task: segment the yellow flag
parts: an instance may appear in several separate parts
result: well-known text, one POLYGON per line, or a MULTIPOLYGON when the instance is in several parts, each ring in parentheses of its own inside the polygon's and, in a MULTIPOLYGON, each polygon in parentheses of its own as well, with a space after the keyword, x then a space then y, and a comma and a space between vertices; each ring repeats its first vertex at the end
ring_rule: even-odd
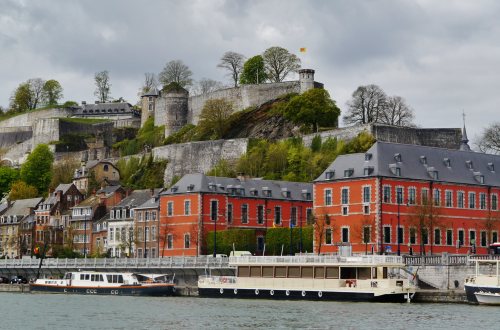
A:
POLYGON ((306 52, 306 48, 304 47, 299 49, 301 50, 300 51, 301 53, 305 53, 306 52))

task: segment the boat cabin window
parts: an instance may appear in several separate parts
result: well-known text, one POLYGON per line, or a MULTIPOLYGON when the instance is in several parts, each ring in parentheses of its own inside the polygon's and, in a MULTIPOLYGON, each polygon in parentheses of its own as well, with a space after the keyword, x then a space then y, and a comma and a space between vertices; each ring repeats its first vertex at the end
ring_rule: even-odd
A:
POLYGON ((254 266, 250 267, 250 277, 261 277, 261 267, 259 266, 254 266))
POLYGON ((300 267, 298 266, 291 266, 289 267, 288 268, 288 278, 299 278, 300 276, 300 267))
POLYGON ((500 243, 496 243, 498 242, 490 244, 489 249, 490 249, 490 253, 496 255, 500 254, 500 243))
POLYGON ((341 279, 356 279, 357 277, 357 268, 353 267, 341 267, 340 276, 341 279))
POLYGON ((90 274, 80 274, 80 280, 90 280, 90 274))
POLYGON ((315 267, 314 270, 314 278, 320 279, 325 277, 325 268, 323 267, 315 267))
POLYGON ((275 267, 275 277, 282 277, 282 278, 286 277, 286 267, 282 266, 279 266, 275 267))
POLYGON ((313 267, 302 267, 302 278, 313 278, 313 267))
POLYGON ((121 275, 106 275, 108 283, 124 283, 123 276, 121 275))
POLYGON ((262 277, 265 277, 272 278, 274 274, 273 273, 274 268, 271 266, 263 266, 262 269, 262 277))
POLYGON ((369 267, 361 267, 363 268, 358 268, 358 276, 357 278, 361 280, 371 279, 371 268, 369 267))
POLYGON ((103 276, 102 274, 92 274, 91 277, 91 281, 99 281, 103 282, 104 281, 103 276))
POLYGON ((239 266, 238 269, 238 276, 241 277, 249 277, 249 267, 245 266, 239 266))
POLYGON ((64 279, 71 279, 72 277, 72 273, 66 273, 64 277, 64 279))
POLYGON ((326 278, 334 279, 338 279, 339 277, 339 268, 337 267, 326 267, 326 278))

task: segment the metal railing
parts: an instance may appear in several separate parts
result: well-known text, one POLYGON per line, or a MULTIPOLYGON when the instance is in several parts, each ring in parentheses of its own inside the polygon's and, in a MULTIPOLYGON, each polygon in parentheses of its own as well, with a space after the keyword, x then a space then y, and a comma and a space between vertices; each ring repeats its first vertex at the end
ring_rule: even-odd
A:
POLYGON ((362 255, 346 257, 337 255, 327 255, 323 256, 311 255, 306 256, 253 256, 229 257, 229 265, 238 264, 303 264, 307 263, 314 264, 403 264, 403 259, 399 256, 373 255, 362 255))
POLYGON ((448 254, 444 253, 440 255, 416 256, 411 256, 407 255, 403 256, 403 261, 407 266, 418 265, 469 265, 473 264, 475 260, 500 260, 500 255, 476 255, 454 254, 448 254))
MULTIPOLYGON (((174 257, 152 258, 82 258, 68 259, 48 258, 43 260, 42 269, 51 268, 55 269, 64 268, 68 268, 97 269, 101 268, 105 269, 116 268, 124 269, 128 268, 132 269, 143 268, 163 268, 167 269, 184 268, 198 268, 202 269, 209 268, 230 268, 227 258, 216 258, 208 256, 200 257, 174 257)), ((40 259, 30 258, 24 258, 20 259, 0 259, 0 268, 38 268, 40 264, 40 259)))

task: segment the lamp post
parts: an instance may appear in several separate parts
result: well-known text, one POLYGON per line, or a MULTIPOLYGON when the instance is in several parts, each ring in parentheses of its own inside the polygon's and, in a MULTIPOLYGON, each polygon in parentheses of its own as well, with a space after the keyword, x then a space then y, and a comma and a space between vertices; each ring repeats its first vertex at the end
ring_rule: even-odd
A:
POLYGON ((87 227, 86 212, 84 215, 84 258, 86 258, 87 254, 86 247, 87 231, 87 227))
POLYGON ((293 228, 293 224, 291 220, 290 221, 290 255, 293 255, 293 238, 292 234, 293 228))
POLYGON ((401 253, 400 246, 400 200, 398 195, 397 212, 397 254, 399 257, 401 253))
POLYGON ((144 228, 143 232, 144 246, 144 258, 147 258, 146 243, 146 220, 147 220, 145 215, 147 214, 145 212, 144 217, 144 224, 143 228, 144 228))

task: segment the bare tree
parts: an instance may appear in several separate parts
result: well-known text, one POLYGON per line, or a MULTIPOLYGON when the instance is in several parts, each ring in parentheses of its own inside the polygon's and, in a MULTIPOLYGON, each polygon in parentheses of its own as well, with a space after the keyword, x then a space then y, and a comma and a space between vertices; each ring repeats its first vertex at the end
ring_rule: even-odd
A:
POLYGON ((233 112, 233 104, 224 99, 211 99, 206 102, 199 116, 199 121, 198 126, 202 135, 208 135, 212 139, 218 139, 222 138, 228 127, 228 119, 233 112))
POLYGON ((379 122, 385 124, 399 126, 414 126, 413 122, 414 116, 413 110, 408 106, 403 98, 399 96, 391 96, 393 97, 388 97, 382 112, 380 118, 379 122))
POLYGON ((141 89, 142 93, 143 94, 152 90, 158 87, 158 81, 155 73, 145 73, 144 76, 144 81, 143 85, 141 89))
POLYGON ((430 244, 430 253, 433 254, 434 238, 434 230, 442 227, 442 223, 440 219, 440 205, 436 205, 433 195, 431 190, 431 198, 423 198, 420 202, 420 204, 415 206, 415 211, 412 216, 409 217, 409 223, 417 228, 418 232, 420 235, 420 254, 425 254, 425 240, 430 244))
POLYGON ((478 145, 479 149, 483 152, 487 152, 496 154, 500 154, 500 122, 496 122, 491 124, 484 130, 480 138, 478 145))
POLYGON ((162 71, 159 75, 159 81, 164 85, 166 85, 173 82, 177 83, 183 87, 192 85, 192 73, 187 65, 186 65, 180 60, 172 60, 166 64, 162 71))
POLYGON ((314 237, 316 245, 315 247, 318 255, 322 254, 321 253, 321 249, 324 242, 326 231, 327 228, 331 228, 332 232, 332 236, 333 235, 333 231, 334 229, 332 227, 330 218, 328 214, 324 214, 326 215, 315 216, 313 222, 313 227, 314 237))
POLYGON ((43 79, 39 78, 28 79, 28 83, 30 87, 31 96, 31 100, 32 104, 31 109, 36 109, 39 104, 43 103, 44 95, 44 88, 45 82, 43 79))
POLYGON ((378 122, 380 121, 381 115, 387 103, 387 96, 383 90, 377 85, 372 84, 365 86, 359 86, 352 95, 352 99, 347 103, 348 107, 348 111, 343 119, 345 124, 364 124, 378 122))
POLYGON ((196 85, 194 89, 194 94, 202 95, 203 94, 207 94, 215 91, 219 89, 223 88, 223 84, 221 82, 206 78, 202 78, 196 85))
POLYGON ((239 76, 242 70, 245 59, 243 55, 232 51, 228 51, 221 57, 220 62, 216 67, 222 68, 228 70, 231 77, 234 83, 234 87, 238 87, 239 76))
POLYGON ((94 77, 96 88, 94 92, 94 95, 98 98, 100 102, 105 102, 109 100, 110 98, 110 90, 111 86, 109 76, 109 74, 107 70, 103 70, 105 71, 97 72, 94 77))
POLYGON ((271 47, 266 50, 262 55, 267 73, 270 80, 274 82, 280 82, 284 80, 287 75, 298 70, 300 66, 301 61, 296 55, 292 54, 287 50, 281 47, 271 47))

